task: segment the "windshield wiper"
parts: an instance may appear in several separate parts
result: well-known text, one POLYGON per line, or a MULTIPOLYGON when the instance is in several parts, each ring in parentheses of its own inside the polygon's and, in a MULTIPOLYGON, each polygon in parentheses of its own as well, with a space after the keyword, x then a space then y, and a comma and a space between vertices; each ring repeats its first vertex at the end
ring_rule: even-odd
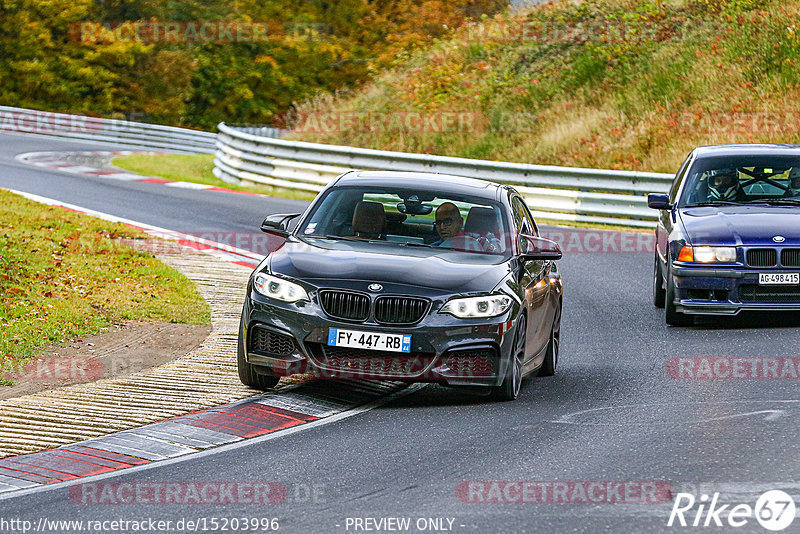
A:
POLYGON ((322 239, 339 240, 360 242, 364 242, 368 240, 365 240, 347 236, 329 235, 315 235, 311 234, 309 235, 305 235, 302 237, 309 238, 322 239))
POLYGON ((689 207, 704 207, 709 206, 730 205, 743 205, 747 203, 741 202, 729 201, 719 200, 721 201, 707 202, 696 203, 686 206, 689 207))
POLYGON ((800 205, 800 200, 796 199, 784 198, 786 199, 777 198, 779 199, 765 199, 749 202, 755 204, 781 205, 800 205))
POLYGON ((418 243, 414 242, 402 242, 400 243, 395 243, 401 246, 415 247, 436 248, 442 248, 431 244, 418 243))

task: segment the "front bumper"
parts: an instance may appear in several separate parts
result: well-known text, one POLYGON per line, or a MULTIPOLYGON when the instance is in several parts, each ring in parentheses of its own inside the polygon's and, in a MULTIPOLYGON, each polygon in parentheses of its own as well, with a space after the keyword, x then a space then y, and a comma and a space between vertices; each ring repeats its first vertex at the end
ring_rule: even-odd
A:
POLYGON ((322 378, 365 379, 382 379, 421 382, 437 382, 461 386, 498 386, 507 372, 513 342, 515 306, 505 314, 491 319, 461 320, 446 314, 430 312, 418 324, 411 326, 382 325, 368 322, 355 323, 329 318, 314 301, 294 304, 276 303, 251 291, 246 301, 242 318, 246 361, 276 376, 309 373, 322 378), (403 353, 336 347, 329 347, 327 343, 329 328, 411 335, 411 353, 403 353))
POLYGON ((800 268, 796 269, 757 269, 734 266, 713 268, 682 265, 675 263, 672 267, 672 274, 675 287, 675 306, 677 311, 688 314, 711 315, 734 315, 746 310, 779 311, 800 311, 800 286, 759 285, 759 273, 776 272, 800 272, 800 268))

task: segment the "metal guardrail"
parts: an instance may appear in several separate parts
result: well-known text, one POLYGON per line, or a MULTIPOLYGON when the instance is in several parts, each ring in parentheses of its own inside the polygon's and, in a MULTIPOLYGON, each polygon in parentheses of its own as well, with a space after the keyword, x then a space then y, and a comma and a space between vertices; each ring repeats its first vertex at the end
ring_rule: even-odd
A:
POLYGON ((185 152, 213 153, 215 149, 216 134, 202 131, 114 119, 106 119, 68 114, 46 112, 6 106, 0 106, 0 133, 8 133, 31 134, 86 141, 103 142, 149 148, 185 152))
POLYGON ((184 152, 215 153, 214 175, 231 183, 247 182, 314 192, 319 191, 335 177, 351 169, 367 169, 435 172, 478 178, 514 185, 525 197, 535 216, 552 220, 612 224, 635 227, 653 227, 657 214, 646 206, 645 193, 666 191, 673 177, 667 174, 548 166, 385 151, 275 139, 286 131, 264 126, 218 124, 219 134, 137 122, 38 111, 0 105, 0 132, 45 135, 63 138, 184 152))
POLYGON ((220 122, 216 146, 214 174, 221 179, 233 183, 247 182, 314 192, 322 189, 330 180, 349 169, 367 169, 436 172, 483 179, 514 185, 525 198, 535 217, 561 221, 573 221, 652 228, 657 214, 646 206, 646 193, 651 192, 666 192, 673 178, 671 174, 548 166, 396 152, 284 140, 257 135, 257 130, 242 129, 220 122))

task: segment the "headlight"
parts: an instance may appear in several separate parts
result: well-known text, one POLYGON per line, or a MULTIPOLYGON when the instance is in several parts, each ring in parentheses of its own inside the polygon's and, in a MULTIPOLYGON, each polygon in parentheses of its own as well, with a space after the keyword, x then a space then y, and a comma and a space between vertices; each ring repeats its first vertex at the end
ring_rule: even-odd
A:
POLYGON ((731 263, 736 261, 736 247, 718 247, 704 246, 694 247, 684 246, 679 253, 678 260, 688 262, 711 263, 719 262, 720 263, 731 263))
POLYGON ((310 300, 307 293, 303 287, 295 283, 270 275, 260 273, 254 277, 254 287, 258 293, 267 297, 272 298, 286 302, 295 302, 301 300, 310 300))
POLYGON ((510 308, 512 300, 508 295, 490 295, 488 296, 461 298, 456 298, 449 301, 440 309, 440 313, 448 313, 459 318, 485 318, 497 316, 505 312, 510 308))

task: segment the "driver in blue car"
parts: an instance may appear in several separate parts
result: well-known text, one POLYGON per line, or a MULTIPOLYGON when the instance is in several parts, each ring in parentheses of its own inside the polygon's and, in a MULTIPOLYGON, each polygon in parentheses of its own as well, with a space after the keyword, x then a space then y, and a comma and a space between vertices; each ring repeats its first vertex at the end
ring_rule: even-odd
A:
POLYGON ((740 199, 741 190, 740 189, 736 169, 722 169, 714 172, 708 179, 708 201, 735 201, 740 199))
POLYGON ((793 167, 789 173, 789 189, 787 193, 791 196, 796 197, 800 197, 800 167, 793 167))

